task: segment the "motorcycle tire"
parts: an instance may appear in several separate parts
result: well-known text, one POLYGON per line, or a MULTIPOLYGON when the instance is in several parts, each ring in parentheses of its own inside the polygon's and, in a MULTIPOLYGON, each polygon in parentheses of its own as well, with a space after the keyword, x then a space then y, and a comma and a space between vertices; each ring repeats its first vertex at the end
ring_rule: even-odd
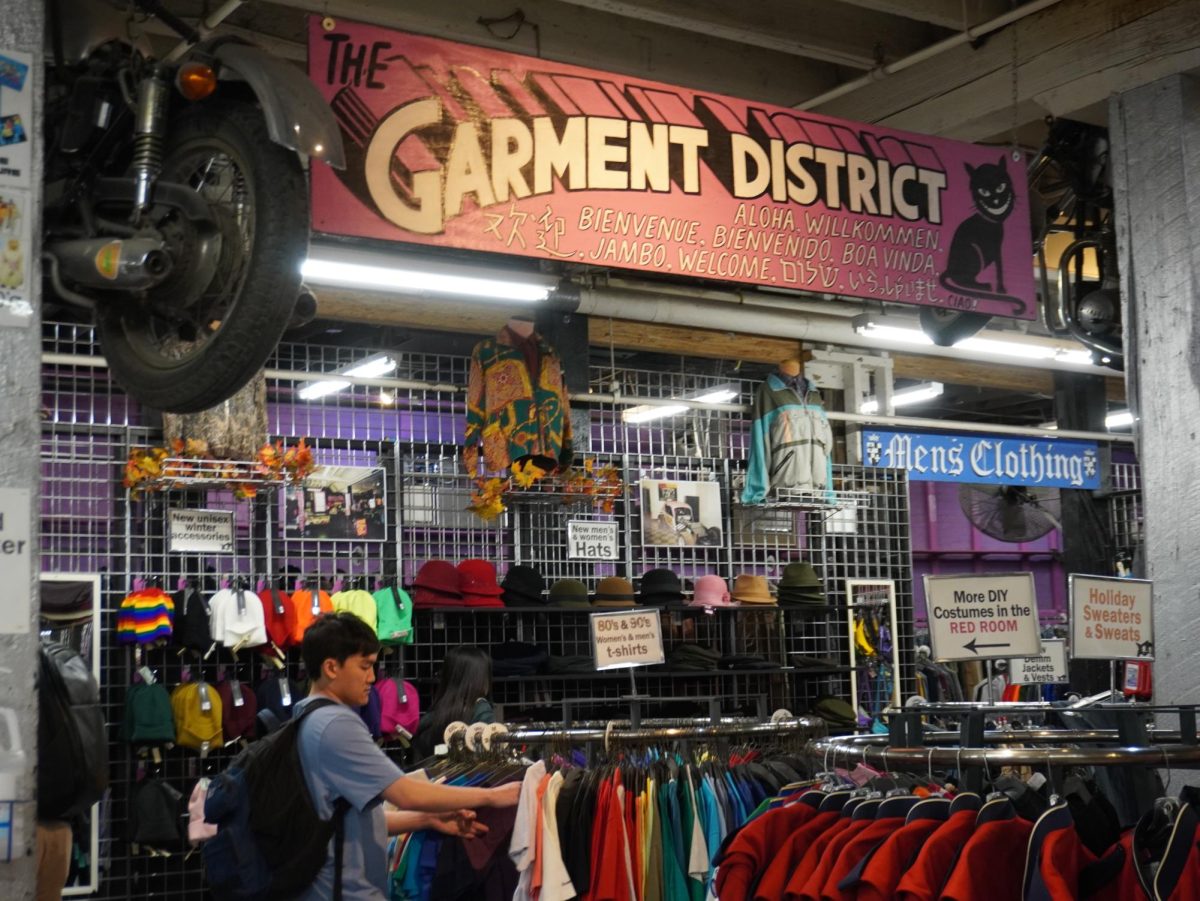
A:
MULTIPOLYGON (((270 140, 261 113, 250 103, 215 100, 191 106, 172 119, 159 181, 188 180, 188 161, 209 154, 234 171, 233 181, 241 198, 250 200, 252 238, 228 244, 227 252, 239 256, 237 284, 218 286, 227 254, 223 251, 214 275, 202 287, 203 295, 189 312, 192 323, 182 327, 173 313, 159 314, 153 304, 132 299, 101 304, 96 318, 101 348, 116 381, 140 403, 164 412, 193 413, 211 408, 236 393, 264 366, 288 325, 300 293, 300 267, 307 253, 309 230, 308 190, 304 173, 296 154, 270 140)), ((237 213, 218 214, 213 202, 214 218, 229 224, 231 216, 246 216, 244 202, 237 213)), ((205 189, 211 161, 196 190, 205 189)))

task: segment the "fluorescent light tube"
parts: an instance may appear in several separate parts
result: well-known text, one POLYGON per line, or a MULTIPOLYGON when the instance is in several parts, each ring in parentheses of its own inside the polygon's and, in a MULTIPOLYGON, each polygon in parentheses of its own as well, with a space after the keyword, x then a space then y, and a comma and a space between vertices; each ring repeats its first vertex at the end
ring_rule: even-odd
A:
POLYGON ((365 378, 378 378, 396 369, 397 365, 396 361, 387 355, 379 355, 365 360, 340 371, 343 375, 365 378))
POLYGON ((677 415, 691 409, 685 404, 669 404, 665 405, 643 405, 631 407, 622 412, 622 420, 627 423, 641 423, 677 415))
POLYGON ((921 345, 933 345, 932 339, 919 329, 869 323, 865 325, 855 327, 855 331, 862 335, 889 341, 921 345))
POLYGON ((310 250, 310 254, 301 267, 301 273, 306 283, 394 290, 398 292, 425 292, 521 302, 538 302, 547 299, 557 284, 557 278, 534 273, 524 274, 473 266, 415 259, 410 256, 390 255, 350 249, 316 247, 310 250))
POLYGON ((738 396, 738 392, 731 388, 720 388, 697 396, 691 399, 695 402, 709 404, 725 403, 738 396))
MULTIPOLYGON (((944 384, 939 382, 930 383, 907 388, 894 393, 892 398, 893 408, 921 403, 941 396, 944 392, 944 384)), ((879 413, 879 401, 875 398, 870 398, 861 405, 860 412, 867 414, 879 413)))
POLYGON ((350 382, 343 379, 314 381, 299 390, 298 395, 302 400, 314 400, 335 393, 349 387, 350 382))
POLYGON ((1125 410, 1115 412, 1106 416, 1105 425, 1107 429, 1126 428, 1132 426, 1134 422, 1134 417, 1131 411, 1125 410))

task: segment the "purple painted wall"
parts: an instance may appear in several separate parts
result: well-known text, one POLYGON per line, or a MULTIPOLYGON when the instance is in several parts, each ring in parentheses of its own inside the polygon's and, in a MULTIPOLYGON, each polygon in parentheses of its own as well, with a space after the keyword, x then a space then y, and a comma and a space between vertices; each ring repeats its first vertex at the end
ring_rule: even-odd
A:
POLYGON ((972 526, 961 509, 958 498, 958 484, 913 481, 910 485, 910 508, 913 566, 914 613, 918 629, 926 624, 926 612, 923 575, 1030 571, 1034 574, 1041 620, 1045 623, 1058 622, 1067 609, 1065 570, 1060 562, 1061 532, 1055 530, 1035 542, 1009 543, 991 538, 972 526))

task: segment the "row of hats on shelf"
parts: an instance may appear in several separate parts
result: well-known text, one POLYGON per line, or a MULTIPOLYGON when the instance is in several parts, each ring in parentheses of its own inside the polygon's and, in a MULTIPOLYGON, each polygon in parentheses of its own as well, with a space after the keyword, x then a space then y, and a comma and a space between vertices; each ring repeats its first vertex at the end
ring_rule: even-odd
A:
POLYGON ((119 642, 142 644, 166 642, 204 654, 215 644, 238 650, 273 646, 279 650, 299 645, 308 626, 322 613, 340 611, 353 613, 373 629, 384 646, 412 643, 412 603, 405 590, 387 585, 372 593, 360 589, 342 590, 331 595, 322 589, 302 587, 291 593, 267 586, 256 593, 244 588, 223 588, 206 599, 195 586, 185 585, 172 596, 156 586, 139 589, 122 600, 117 615, 117 635, 119 642))
MULTIPOLYGON (((127 689, 121 739, 138 746, 170 744, 203 752, 216 750, 239 739, 252 740, 273 731, 292 716, 293 705, 306 697, 306 688, 300 683, 282 674, 265 677, 255 688, 234 678, 225 678, 213 683, 197 680, 184 681, 169 692, 160 681, 139 681, 127 689)), ((374 737, 392 737, 415 732, 420 714, 419 696, 412 683, 385 676, 372 685, 368 703, 357 710, 374 737)))
POLYGON ((786 565, 774 594, 766 577, 747 573, 737 575, 732 590, 722 577, 710 574, 694 578, 691 599, 685 599, 684 585, 677 574, 668 568, 656 568, 643 573, 638 590, 629 579, 615 576, 600 579, 591 595, 583 582, 576 579, 559 579, 547 591, 543 575, 533 567, 517 563, 509 567, 502 582, 498 582, 495 567, 487 560, 471 559, 456 565, 444 560, 429 560, 420 567, 415 578, 412 598, 415 608, 528 606, 549 604, 561 607, 619 608, 640 605, 662 606, 686 603, 691 606, 710 607, 748 605, 823 606, 826 602, 822 584, 811 563, 797 562, 786 565))

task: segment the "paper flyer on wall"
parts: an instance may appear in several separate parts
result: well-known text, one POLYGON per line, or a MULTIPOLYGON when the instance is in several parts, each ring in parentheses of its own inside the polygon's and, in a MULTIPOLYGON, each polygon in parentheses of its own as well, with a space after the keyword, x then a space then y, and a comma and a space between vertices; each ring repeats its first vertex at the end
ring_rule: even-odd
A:
POLYGON ((30 286, 30 228, 31 146, 27 129, 32 121, 32 82, 29 77, 32 55, 0 48, 0 326, 28 326, 32 318, 30 286))
POLYGON ((31 184, 31 148, 27 129, 32 119, 32 83, 28 76, 32 62, 32 55, 0 48, 0 187, 8 186, 28 189, 31 184))
POLYGON ((670 479, 643 479, 640 483, 643 545, 706 546, 722 546, 722 510, 719 484, 715 482, 681 481, 670 479))
POLYGON ((30 282, 32 271, 30 256, 31 240, 30 191, 0 186, 0 326, 26 327, 31 323, 33 309, 30 282))

